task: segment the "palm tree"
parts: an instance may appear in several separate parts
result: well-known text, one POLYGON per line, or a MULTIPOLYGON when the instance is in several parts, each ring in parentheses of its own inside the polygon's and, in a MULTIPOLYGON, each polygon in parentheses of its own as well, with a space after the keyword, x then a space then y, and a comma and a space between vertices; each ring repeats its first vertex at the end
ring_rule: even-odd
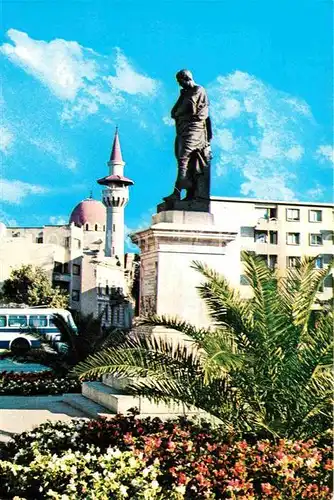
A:
POLYGON ((122 330, 114 327, 103 327, 102 322, 102 314, 96 318, 91 314, 85 315, 76 311, 74 317, 77 328, 73 328, 61 314, 53 314, 53 323, 60 333, 58 344, 61 348, 57 348, 53 340, 48 340, 42 335, 36 331, 31 330, 30 333, 38 338, 45 346, 45 344, 53 349, 42 349, 29 351, 27 356, 33 359, 52 368, 58 372, 68 372, 72 367, 92 354, 109 346, 116 346, 124 341, 127 334, 126 330, 122 330))
POLYGON ((157 401, 181 401, 188 405, 194 405, 217 417, 231 432, 238 433, 248 432, 273 436, 292 437, 307 437, 331 428, 332 366, 332 334, 333 312, 316 308, 318 291, 331 271, 330 267, 321 270, 315 269, 315 258, 303 258, 299 266, 288 270, 284 277, 279 277, 276 271, 270 270, 260 258, 245 252, 242 256, 247 280, 253 292, 253 299, 242 299, 238 291, 230 286, 225 278, 198 262, 194 262, 193 267, 203 275, 205 281, 198 289, 201 298, 205 301, 214 325, 213 329, 199 329, 176 318, 150 316, 142 320, 140 324, 154 326, 159 325, 182 332, 189 340, 176 346, 173 341, 140 334, 134 335, 116 348, 108 348, 90 357, 75 367, 75 373, 81 377, 109 373, 119 377, 129 377, 133 380, 128 389, 133 393, 146 396, 157 401))

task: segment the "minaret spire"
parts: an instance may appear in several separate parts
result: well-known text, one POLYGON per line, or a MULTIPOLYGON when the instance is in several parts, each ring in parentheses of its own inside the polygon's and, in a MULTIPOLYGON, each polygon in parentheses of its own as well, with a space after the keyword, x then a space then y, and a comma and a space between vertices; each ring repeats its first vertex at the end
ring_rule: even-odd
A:
POLYGON ((118 127, 116 127, 116 129, 113 144, 111 153, 110 157, 110 161, 112 162, 123 163, 122 155, 121 150, 120 144, 118 131, 118 127))
POLYGON ((124 170, 125 162, 123 161, 119 139, 118 128, 116 128, 110 159, 107 163, 109 167, 109 175, 97 181, 100 185, 106 186, 103 191, 102 200, 107 209, 107 225, 106 230, 105 253, 105 257, 113 257, 117 256, 124 266, 124 209, 129 199, 129 193, 128 186, 135 184, 132 180, 124 177, 124 170))

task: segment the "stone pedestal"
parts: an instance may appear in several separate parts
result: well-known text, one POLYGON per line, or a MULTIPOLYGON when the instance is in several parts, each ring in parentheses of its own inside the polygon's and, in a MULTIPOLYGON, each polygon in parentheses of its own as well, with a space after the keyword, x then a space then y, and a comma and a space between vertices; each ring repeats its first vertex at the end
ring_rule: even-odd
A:
POLYGON ((132 235, 132 241, 139 246, 141 253, 140 298, 140 315, 155 313, 160 315, 177 316, 199 327, 206 327, 211 324, 204 301, 199 297, 196 287, 204 280, 203 276, 191 267, 194 260, 198 261, 226 276, 232 285, 238 286, 240 277, 240 251, 236 231, 230 230, 221 222, 216 225, 212 214, 207 211, 173 210, 161 211, 152 217, 152 224, 148 229, 140 231, 132 235))
MULTIPOLYGON (((140 314, 156 313, 160 315, 176 316, 198 327, 212 326, 205 303, 199 296, 196 287, 206 279, 197 271, 191 268, 193 261, 199 261, 222 274, 235 286, 239 286, 240 272, 240 249, 236 230, 228 226, 228 221, 215 222, 212 214, 207 211, 185 210, 167 210, 159 212, 152 217, 152 224, 148 229, 132 234, 132 241, 138 245, 141 251, 140 314)), ((197 408, 186 408, 181 404, 166 405, 162 403, 154 404, 144 397, 132 397, 127 390, 130 379, 118 379, 109 375, 105 375, 102 382, 84 382, 82 396, 72 396, 65 401, 91 415, 105 415, 106 411, 110 416, 118 412, 126 412, 130 407, 137 406, 142 416, 158 416, 162 418, 173 418, 179 415, 210 418, 197 408)), ((143 333, 169 339, 178 344, 186 342, 189 349, 193 348, 186 337, 173 330, 162 327, 143 327, 143 333)))

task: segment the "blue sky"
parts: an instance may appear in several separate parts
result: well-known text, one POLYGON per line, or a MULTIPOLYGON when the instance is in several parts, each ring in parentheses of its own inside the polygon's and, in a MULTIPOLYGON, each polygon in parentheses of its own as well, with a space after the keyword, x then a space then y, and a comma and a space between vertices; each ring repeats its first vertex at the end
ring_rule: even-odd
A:
POLYGON ((40 225, 67 221, 72 208, 92 190, 94 197, 100 199, 100 189, 95 180, 107 174, 107 164, 116 123, 119 127, 126 176, 134 180, 126 213, 126 224, 131 230, 147 224, 156 206, 172 189, 176 168, 173 153, 174 128, 168 114, 179 93, 174 74, 181 68, 190 68, 196 80, 209 92, 214 130, 212 174, 212 195, 329 202, 332 200, 333 143, 332 103, 332 4, 326 0, 271 1, 209 0, 118 1, 2 0, 2 36, 0 51, 2 80, 1 117, 1 196, 0 217, 5 224, 40 225))

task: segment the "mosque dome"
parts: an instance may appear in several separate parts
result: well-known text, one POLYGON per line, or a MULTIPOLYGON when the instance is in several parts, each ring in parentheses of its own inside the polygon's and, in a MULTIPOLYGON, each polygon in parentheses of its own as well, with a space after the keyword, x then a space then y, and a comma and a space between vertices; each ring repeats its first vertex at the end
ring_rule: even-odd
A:
POLYGON ((79 226, 84 226, 89 225, 90 227, 94 227, 97 225, 102 228, 106 223, 106 209, 102 202, 95 200, 92 198, 87 198, 79 203, 73 210, 70 217, 69 224, 73 223, 79 226))

